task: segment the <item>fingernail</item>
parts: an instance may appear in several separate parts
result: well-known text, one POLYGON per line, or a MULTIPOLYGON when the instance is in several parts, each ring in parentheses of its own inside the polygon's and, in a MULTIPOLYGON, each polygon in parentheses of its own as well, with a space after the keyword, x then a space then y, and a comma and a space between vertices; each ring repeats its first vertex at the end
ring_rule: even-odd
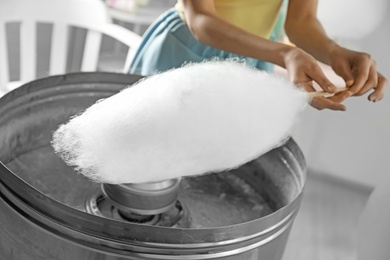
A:
POLYGON ((350 80, 346 82, 346 85, 349 87, 353 85, 354 81, 352 80, 350 80))

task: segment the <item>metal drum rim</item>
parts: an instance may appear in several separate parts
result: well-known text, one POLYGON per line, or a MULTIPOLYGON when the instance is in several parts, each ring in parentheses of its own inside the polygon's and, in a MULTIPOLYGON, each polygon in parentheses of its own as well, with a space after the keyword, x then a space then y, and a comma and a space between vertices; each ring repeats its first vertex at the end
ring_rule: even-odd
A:
MULTIPOLYGON (((0 181, 3 187, 11 191, 17 200, 57 224, 85 234, 123 243, 129 243, 147 245, 151 247, 159 247, 163 245, 168 247, 179 244, 183 247, 199 246, 200 244, 213 246, 217 244, 224 245, 235 243, 239 240, 244 241, 259 235, 259 230, 263 230, 264 223, 273 227, 292 212, 300 202, 306 177, 306 167, 304 157, 294 140, 290 138, 280 149, 281 154, 293 150, 296 156, 294 164, 295 169, 294 174, 300 175, 302 190, 291 203, 262 218, 234 225, 222 227, 189 229, 148 226, 132 223, 127 223, 108 219, 104 219, 111 229, 101 230, 105 225, 101 225, 102 218, 69 207, 48 197, 11 172, 6 166, 0 163, 0 181), (144 240, 157 232, 164 232, 168 234, 162 239, 157 238, 144 240), (131 230, 132 238, 121 235, 124 230, 131 230), (212 233, 212 238, 205 235, 212 233), (69 221, 64 220, 64 215, 69 221)), ((58 85, 68 85, 78 83, 104 83, 133 84, 142 78, 141 76, 106 72, 78 72, 35 80, 22 86, 0 98, 0 112, 3 107, 8 107, 18 98, 25 99, 34 94, 45 95, 58 91, 58 85)), ((117 92, 121 89, 100 89, 100 91, 117 92)), ((73 90, 81 93, 83 90, 73 90)))

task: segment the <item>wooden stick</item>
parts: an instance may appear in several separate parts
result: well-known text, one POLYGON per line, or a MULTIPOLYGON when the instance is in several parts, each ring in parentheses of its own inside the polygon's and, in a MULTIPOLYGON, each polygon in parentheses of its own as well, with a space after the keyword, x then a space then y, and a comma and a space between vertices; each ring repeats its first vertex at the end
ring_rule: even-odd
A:
POLYGON ((337 88, 336 92, 335 93, 331 93, 323 91, 315 92, 308 92, 308 94, 310 98, 321 97, 330 97, 338 93, 349 89, 346 87, 342 87, 344 88, 337 88))

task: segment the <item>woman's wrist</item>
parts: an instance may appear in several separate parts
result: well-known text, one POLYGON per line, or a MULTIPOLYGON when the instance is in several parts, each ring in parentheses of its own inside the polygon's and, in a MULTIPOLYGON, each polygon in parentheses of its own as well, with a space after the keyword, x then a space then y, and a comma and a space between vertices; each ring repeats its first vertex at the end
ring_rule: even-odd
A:
POLYGON ((275 55, 274 55, 272 63, 273 63, 281 67, 286 68, 286 61, 294 49, 297 49, 297 47, 285 44, 281 44, 281 42, 274 52, 275 55))
POLYGON ((337 51, 341 49, 342 49, 342 47, 338 45, 338 44, 331 40, 329 40, 329 43, 325 46, 324 51, 323 51, 321 56, 317 58, 319 59, 318 60, 328 65, 332 65, 332 61, 335 55, 337 56, 337 51))

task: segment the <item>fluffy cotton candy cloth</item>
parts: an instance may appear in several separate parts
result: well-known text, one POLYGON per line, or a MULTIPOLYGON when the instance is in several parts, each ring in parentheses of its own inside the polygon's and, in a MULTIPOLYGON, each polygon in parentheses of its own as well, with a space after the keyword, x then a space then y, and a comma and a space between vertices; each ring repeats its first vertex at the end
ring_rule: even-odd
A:
POLYGON ((288 137, 291 129, 299 114, 307 104, 307 95, 288 82, 271 74, 250 68, 241 63, 230 61, 214 61, 190 65, 149 77, 126 89, 121 92, 91 106, 83 113, 71 119, 68 123, 61 125, 54 135, 52 143, 55 150, 68 165, 75 166, 76 170, 94 181, 113 184, 153 182, 177 177, 198 175, 235 168, 259 156, 280 144, 288 137))

